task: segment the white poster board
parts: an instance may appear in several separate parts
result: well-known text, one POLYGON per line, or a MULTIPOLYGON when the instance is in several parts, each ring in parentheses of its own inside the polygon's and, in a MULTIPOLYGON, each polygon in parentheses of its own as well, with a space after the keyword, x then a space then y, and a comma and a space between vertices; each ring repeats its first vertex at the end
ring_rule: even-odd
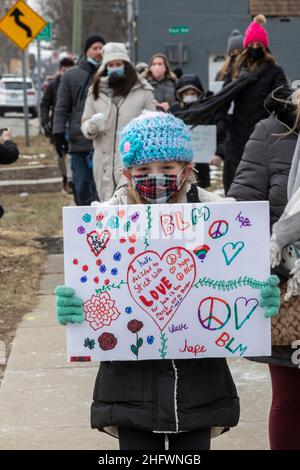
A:
POLYGON ((215 125, 200 125, 192 128, 192 126, 188 126, 193 150, 193 163, 209 163, 212 158, 215 154, 217 146, 217 131, 215 125))
POLYGON ((63 209, 64 228, 65 284, 73 287, 84 303, 85 321, 80 324, 67 324, 67 354, 70 361, 92 361, 168 359, 270 355, 271 347, 270 320, 265 318, 263 310, 259 305, 259 290, 269 276, 269 204, 265 202, 228 203, 224 203, 81 207, 67 207, 63 209))

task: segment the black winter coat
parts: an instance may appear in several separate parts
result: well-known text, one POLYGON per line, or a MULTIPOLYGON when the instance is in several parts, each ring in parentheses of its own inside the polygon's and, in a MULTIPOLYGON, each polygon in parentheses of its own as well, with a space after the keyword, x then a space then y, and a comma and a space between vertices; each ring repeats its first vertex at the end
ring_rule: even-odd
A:
POLYGON ((2 144, 0 144, 0 164, 9 164, 13 163, 17 160, 19 155, 19 151, 17 145, 13 142, 9 140, 7 140, 2 144))
MULTIPOLYGON (((105 430, 114 434, 113 427, 129 427, 151 431, 170 433, 220 427, 222 432, 237 424, 239 419, 239 400, 233 380, 225 358, 170 360, 118 361, 101 362, 95 385, 91 410, 91 426, 100 430, 105 430)), ((198 190, 193 185, 187 196, 188 202, 199 202, 198 190)))
POLYGON ((238 166, 243 154, 245 146, 256 125, 259 121, 268 117, 268 113, 264 107, 264 101, 272 91, 281 86, 288 86, 287 79, 281 67, 275 64, 268 64, 262 71, 255 82, 248 85, 234 100, 234 110, 230 121, 230 127, 226 129, 226 118, 227 108, 223 110, 223 119, 219 119, 219 125, 222 129, 226 139, 225 146, 220 143, 220 147, 217 150, 217 154, 221 153, 221 157, 225 157, 224 168, 224 184, 225 192, 227 193, 235 175, 238 166))
POLYGON ((84 58, 81 58, 77 64, 69 70, 66 71, 62 77, 58 91, 56 104, 54 112, 53 129, 53 134, 65 134, 67 127, 68 127, 69 136, 68 136, 70 152, 89 153, 92 148, 92 141, 85 138, 81 131, 81 120, 87 95, 88 90, 97 69, 84 58))
POLYGON ((41 116, 42 126, 49 125, 53 130, 54 109, 56 104, 59 85, 60 85, 61 77, 59 74, 54 80, 50 81, 48 87, 43 96, 41 103, 41 116))
MULTIPOLYGON (((13 142, 9 140, 8 140, 1 144, 0 145, 0 164, 9 164, 13 163, 18 159, 19 155, 19 151, 17 145, 13 142)), ((0 205, 0 218, 3 216, 4 212, 4 208, 0 205)))
MULTIPOLYGON (((292 160, 298 137, 298 132, 289 132, 294 125, 293 106, 287 107, 270 97, 266 102, 266 107, 272 114, 269 118, 261 121, 257 124, 246 146, 228 195, 239 201, 251 201, 268 200, 270 204, 270 219, 271 227, 280 218, 287 203, 287 183, 292 160), (284 136, 281 134, 289 134, 284 136)), ((259 359, 262 362, 293 367, 291 360, 292 350, 288 347, 272 347, 272 357, 259 359)))
MULTIPOLYGON (((209 187, 211 183, 210 176, 210 169, 209 164, 205 163, 195 163, 196 177, 197 183, 200 187, 205 188, 209 187)), ((185 111, 188 111, 198 106, 201 101, 201 97, 197 102, 189 104, 184 104, 184 107, 181 106, 179 101, 176 101, 170 108, 169 112, 175 116, 183 120, 183 122, 187 123, 187 119, 181 114, 185 111)), ((212 124, 213 122, 208 123, 212 124)))

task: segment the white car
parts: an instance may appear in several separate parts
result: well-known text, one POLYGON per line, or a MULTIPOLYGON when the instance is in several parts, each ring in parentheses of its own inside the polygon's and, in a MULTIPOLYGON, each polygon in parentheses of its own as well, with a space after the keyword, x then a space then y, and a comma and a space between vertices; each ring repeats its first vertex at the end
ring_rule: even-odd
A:
MULTIPOLYGON (((24 112, 23 80, 22 77, 11 75, 2 75, 0 79, 0 116, 2 116, 7 112, 24 112)), ((29 112, 32 117, 37 117, 37 91, 34 87, 32 80, 30 78, 26 78, 27 95, 27 99, 29 112)))

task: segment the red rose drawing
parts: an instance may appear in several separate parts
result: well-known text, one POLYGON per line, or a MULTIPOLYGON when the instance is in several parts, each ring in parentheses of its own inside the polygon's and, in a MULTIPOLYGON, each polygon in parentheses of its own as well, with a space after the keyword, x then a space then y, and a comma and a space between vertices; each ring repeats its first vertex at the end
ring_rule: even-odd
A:
POLYGON ((142 322, 137 320, 132 320, 127 324, 127 328, 133 333, 136 333, 140 331, 143 327, 144 326, 142 322))
POLYGON ((103 351, 105 351, 113 349, 117 344, 117 338, 111 333, 110 333, 104 332, 106 333, 102 333, 100 337, 98 338, 99 346, 103 351))
POLYGON ((103 292, 98 295, 93 295, 91 299, 86 301, 83 305, 86 320, 90 323, 90 325, 95 331, 105 326, 109 326, 112 321, 116 320, 119 316, 120 312, 115 306, 115 302, 110 296, 109 292, 103 292))

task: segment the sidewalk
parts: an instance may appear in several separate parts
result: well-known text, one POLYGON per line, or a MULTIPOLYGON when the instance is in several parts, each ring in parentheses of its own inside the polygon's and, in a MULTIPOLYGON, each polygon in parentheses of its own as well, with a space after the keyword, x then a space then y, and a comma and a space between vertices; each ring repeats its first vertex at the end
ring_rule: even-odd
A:
MULTIPOLYGON (((19 325, 0 391, 0 450, 31 449, 118 449, 118 443, 116 439, 90 428, 90 406, 94 383, 98 368, 97 364, 68 364, 66 360, 65 347, 65 329, 55 321, 53 291, 57 284, 63 283, 63 255, 52 255, 48 258, 41 284, 39 305, 35 310, 25 316, 23 322, 19 325)), ((271 391, 267 366, 240 359, 230 360, 230 367, 237 385, 241 401, 241 419, 238 427, 213 441, 213 449, 268 449, 267 423, 271 391)))

